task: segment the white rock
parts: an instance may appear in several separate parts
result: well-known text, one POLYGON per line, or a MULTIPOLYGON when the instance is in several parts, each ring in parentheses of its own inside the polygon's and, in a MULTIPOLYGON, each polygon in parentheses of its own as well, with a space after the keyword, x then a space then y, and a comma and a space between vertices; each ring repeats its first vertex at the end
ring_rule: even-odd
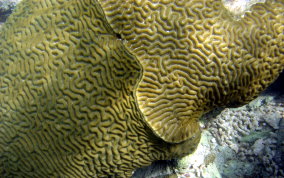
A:
POLYGON ((278 117, 278 114, 273 114, 274 117, 263 117, 266 123, 268 124, 275 129, 279 129, 279 122, 281 118, 280 113, 278 117))
POLYGON ((261 153, 264 148, 264 141, 261 137, 261 139, 259 139, 256 141, 255 142, 252 147, 254 154, 257 155, 261 154, 261 153))

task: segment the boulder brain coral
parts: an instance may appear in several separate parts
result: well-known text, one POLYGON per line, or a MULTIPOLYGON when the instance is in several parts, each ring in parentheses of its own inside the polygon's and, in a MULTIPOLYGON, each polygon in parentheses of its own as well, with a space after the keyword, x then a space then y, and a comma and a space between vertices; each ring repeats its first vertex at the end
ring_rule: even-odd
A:
POLYGON ((87 0, 23 0, 2 28, 0 34, 0 174, 4 177, 101 177, 106 176, 129 177, 134 169, 142 166, 149 165, 152 161, 180 157, 193 151, 200 140, 200 130, 198 120, 201 115, 219 106, 237 106, 249 102, 277 78, 284 65, 284 26, 284 0, 268 0, 264 3, 254 5, 251 10, 239 21, 233 19, 220 0, 161 1, 87 0))
POLYGON ((242 20, 238 21, 234 20, 230 13, 223 5, 221 1, 205 0, 179 1, 131 1, 99 0, 114 31, 120 34, 125 41, 125 46, 135 55, 142 65, 144 70, 142 79, 139 83, 136 94, 139 107, 144 115, 147 122, 157 135, 169 142, 179 142, 190 138, 199 132, 198 118, 204 113, 218 106, 239 106, 252 100, 272 82, 283 69, 284 62, 283 1, 268 1, 263 4, 256 4, 251 8, 251 12, 246 14, 242 20))

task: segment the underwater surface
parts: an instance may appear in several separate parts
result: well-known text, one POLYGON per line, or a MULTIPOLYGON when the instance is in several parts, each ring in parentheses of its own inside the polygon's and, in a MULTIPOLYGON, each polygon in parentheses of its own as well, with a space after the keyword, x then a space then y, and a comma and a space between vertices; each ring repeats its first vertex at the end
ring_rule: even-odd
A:
MULTIPOLYGON (((190 73, 192 78, 189 77, 179 83, 174 81, 181 81, 177 79, 178 74, 184 76, 180 73, 164 76, 167 72, 169 73, 176 69, 176 66, 184 65, 182 61, 163 62, 156 64, 162 68, 156 69, 155 64, 148 59, 157 59, 157 56, 170 56, 180 60, 180 53, 187 53, 182 50, 177 49, 184 45, 187 42, 182 39, 183 32, 177 33, 178 42, 171 44, 167 40, 171 41, 171 25, 175 26, 174 31, 178 31, 179 27, 175 27, 183 24, 168 24, 169 27, 164 34, 165 36, 158 36, 157 39, 149 39, 142 34, 153 34, 153 36, 160 30, 159 27, 150 25, 155 19, 147 19, 147 13, 136 14, 139 17, 133 24, 123 25, 125 18, 131 22, 132 18, 127 19, 127 13, 131 13, 125 10, 125 16, 119 17, 117 14, 122 9, 118 8, 120 5, 117 1, 100 0, 104 12, 100 14, 101 10, 93 11, 90 14, 101 20, 95 26, 83 27, 86 30, 80 38, 85 42, 80 48, 88 49, 77 53, 83 65, 92 63, 89 56, 96 60, 97 56, 112 56, 109 58, 115 62, 101 64, 103 67, 98 70, 107 72, 106 73, 116 73, 110 77, 104 78, 102 82, 95 77, 92 80, 98 80, 98 83, 95 84, 109 89, 113 85, 105 84, 106 81, 115 81, 116 89, 105 90, 107 92, 98 96, 109 96, 116 98, 116 103, 110 106, 106 104, 114 100, 102 98, 95 101, 107 108, 115 107, 110 111, 107 109, 100 114, 104 120, 119 120, 124 122, 124 118, 127 118, 127 124, 120 124, 114 127, 107 124, 95 125, 99 123, 89 121, 85 124, 84 117, 90 118, 92 111, 88 110, 87 107, 75 108, 78 103, 75 98, 78 97, 69 93, 65 93, 66 96, 71 96, 67 105, 60 97, 56 98, 57 101, 50 101, 51 103, 39 99, 42 106, 38 107, 36 112, 33 111, 33 107, 27 109, 23 116, 16 114, 14 116, 11 110, 14 110, 13 104, 17 107, 18 106, 25 108, 24 104, 32 101, 24 101, 25 99, 16 99, 12 105, 6 95, 0 95, 0 160, 4 161, 0 163, 0 176, 23 176, 25 177, 44 175, 55 176, 59 170, 60 174, 57 175, 67 175, 72 177, 93 177, 115 176, 114 177, 204 177, 204 178, 211 178, 212 177, 234 178, 235 177, 284 177, 284 80, 283 73, 269 88, 253 100, 271 82, 275 79, 276 73, 283 70, 284 39, 283 15, 284 1, 267 1, 283 5, 278 11, 280 14, 271 17, 270 20, 280 18, 277 28, 271 25, 272 31, 275 30, 275 35, 280 34, 278 39, 272 42, 269 63, 275 56, 277 62, 270 63, 272 69, 267 74, 269 77, 261 77, 262 73, 267 68, 263 67, 254 79, 248 75, 241 79, 244 84, 251 79, 256 81, 243 91, 234 95, 233 92, 231 97, 237 101, 230 103, 229 100, 232 99, 226 95, 230 87, 222 89, 223 85, 228 85, 226 82, 222 83, 220 88, 217 89, 221 91, 220 103, 217 96, 219 93, 212 92, 205 96, 208 97, 208 105, 190 116, 198 118, 190 122, 193 126, 188 128, 174 125, 173 121, 181 122, 185 125, 184 119, 174 118, 174 116, 182 113, 181 116, 188 114, 188 111, 184 111, 183 104, 178 100, 172 103, 166 99, 166 103, 171 103, 162 108, 153 104, 163 100, 161 98, 168 98, 173 96, 179 99, 187 94, 181 92, 187 91, 185 89, 179 91, 181 95, 172 95, 173 90, 162 92, 163 82, 168 84, 173 81, 173 85, 169 85, 168 88, 171 88, 188 84, 186 80, 202 79, 195 71, 184 69, 184 73, 190 73), (67 118, 70 117, 72 121, 73 116, 65 113, 75 110, 74 117, 82 119, 74 127, 83 127, 67 134, 64 134, 64 129, 68 131, 72 125, 61 126, 60 124, 52 129, 52 122, 58 117, 62 122, 67 122, 61 118, 53 107, 52 102, 60 102, 62 105, 57 105, 61 113, 62 107, 74 105, 74 108, 65 111, 63 109, 61 115, 67 118), (61 139, 61 132, 63 141, 54 142, 48 140, 53 138, 46 136, 46 143, 55 145, 54 148, 49 147, 47 144, 37 145, 37 138, 27 134, 27 137, 21 141, 21 133, 26 133, 26 128, 33 130, 32 127, 37 129, 32 133, 40 133, 44 138, 45 132, 48 133, 48 127, 58 135, 58 140, 61 139), (77 144, 71 140, 64 140, 74 133, 85 131, 91 128, 95 130, 94 126, 102 130, 94 131, 103 135, 113 134, 113 138, 107 136, 97 136, 102 139, 102 142, 90 143, 84 142, 93 138, 90 133, 77 138, 76 134, 77 144), (54 157, 56 151, 49 152, 44 151, 50 149, 55 150, 66 143, 62 152, 62 162, 54 162, 55 165, 59 164, 58 170, 50 165, 52 159, 56 160, 54 157), (41 120, 40 124, 35 122, 25 122, 34 124, 32 127, 26 125, 21 128, 14 125, 24 123, 13 120, 14 118, 36 118, 41 120), (31 163, 34 159, 43 159, 47 164, 35 161, 38 165, 29 165, 21 161, 21 159, 31 163), (93 42, 87 41, 95 36, 90 35, 90 29, 94 30, 96 35, 104 34, 93 42), (158 79, 154 75, 157 70, 162 70, 163 77, 158 79), (83 152, 73 157, 72 155, 78 147, 83 152), (207 111, 214 109, 199 119, 203 109, 207 111), (40 115, 39 110, 42 109, 41 112, 50 109, 51 113, 40 115), (105 23, 101 14, 108 16, 106 19, 111 25, 105 23), (141 29, 130 30, 130 27, 141 26, 141 29), (37 149, 44 150, 37 158, 37 149), (167 117, 167 125, 160 124, 164 122, 163 117, 167 117), (166 64, 174 66, 168 72, 166 64), (114 130, 112 133, 111 129, 103 130, 101 127, 108 127, 114 130), (237 108, 229 108, 230 105, 242 106, 237 108), (96 44, 98 47, 92 48, 87 45, 96 44), (35 168, 39 168, 39 173, 33 173, 35 168), (154 161, 153 166, 143 167, 154 161), (38 132, 37 131, 46 127, 46 131, 38 132), (144 118, 147 122, 141 123, 140 119, 144 118), (156 161, 169 158, 170 161, 156 161), (81 170, 87 170, 87 174, 81 173, 81 170), (155 40, 161 40, 162 43, 156 43, 155 40), (22 150, 18 148, 24 142, 22 150), (87 127, 90 122, 94 127, 87 127), (96 144, 94 151, 90 148, 96 144), (139 86, 134 83, 140 80, 139 86), (134 88, 138 94, 134 96, 134 88), (133 104, 137 99, 138 105, 133 104), (113 36, 120 41, 113 40, 113 36), (7 121, 6 117, 14 121, 7 121), (108 53, 108 51, 115 51, 114 53, 108 53), (116 139, 123 138, 121 142, 116 139), (145 115, 141 116, 140 110, 145 115), (149 86, 155 89, 147 89, 149 86), (28 116, 30 113, 38 113, 28 116), (113 158, 107 155, 115 155, 113 158), (128 61, 124 64, 123 59, 128 61), (169 117, 166 112, 171 113, 169 117), (275 46, 281 49, 274 49, 275 46), (258 79, 261 86, 258 86, 258 79), (216 106, 220 106, 217 109, 214 109, 216 106), (14 135, 14 138, 7 140, 14 135), (9 151, 9 144, 12 145, 9 151), (106 66, 111 66, 109 70, 106 66), (121 149, 120 145, 126 149, 121 149), (103 156, 97 154, 98 151, 103 156), (160 46, 161 49, 155 49, 160 46), (160 86, 156 88, 152 86, 160 86), (45 118, 46 121, 40 119, 45 118), (65 162, 67 159, 68 165, 65 162)), ((239 21, 247 17, 244 15, 251 12, 250 8, 253 4, 265 2, 265 0, 222 0, 225 9, 228 9, 224 16, 231 15, 232 17, 227 21, 235 21, 237 26, 239 21)), ((87 65, 78 72, 72 73, 81 63, 56 63, 56 71, 60 73, 64 65, 70 67, 68 75, 71 78, 72 75, 79 77, 70 81, 75 83, 79 90, 74 89, 79 98, 83 96, 91 96, 84 93, 84 89, 90 93, 97 89, 90 86, 95 83, 76 83, 78 80, 75 80, 88 74, 92 70, 87 65)), ((21 87, 25 85, 18 81, 19 78, 26 75, 21 69, 17 71, 19 75, 12 72, 13 68, 0 71, 0 92, 4 93, 7 79, 15 77, 8 88, 12 86, 10 90, 28 95, 30 94, 21 87), (11 76, 7 78, 5 72, 11 76)), ((2 26, 19 1, 0 1, 0 34, 1 34, 2 26)), ((22 55, 19 50, 29 43, 33 44, 27 39, 20 39, 22 44, 16 43, 14 52, 10 53, 1 48, 1 45, 5 46, 5 42, 0 43, 0 60, 7 60, 7 54, 13 56, 15 53, 22 55)), ((52 57, 60 56, 59 59, 73 58, 64 53, 62 58, 60 51, 59 52, 56 49, 66 49, 64 46, 69 41, 61 43, 61 37, 52 42, 52 57)), ((214 70, 204 69, 197 64, 195 64, 201 72, 202 70, 208 70, 205 76, 210 76, 204 79, 207 82, 200 84, 198 81, 195 87, 200 85, 200 87, 217 80, 215 75, 218 75, 214 70, 218 71, 216 66, 213 66, 214 70), (210 78, 212 73, 214 77, 210 78)), ((199 46, 201 51, 210 51, 210 35, 198 36, 196 46, 199 46), (200 41, 206 45, 199 44, 200 41)), ((144 6, 146 1, 136 1, 137 5, 132 8, 140 12, 139 7, 149 13, 151 11, 147 8, 151 6, 144 6)), ((43 73, 42 76, 48 82, 44 87, 50 87, 48 84, 49 80, 54 80, 52 71, 45 67, 48 75, 43 73)), ((15 15, 15 19, 29 17, 29 12, 15 15)), ((62 92, 65 81, 55 77, 55 80, 60 80, 58 87, 62 92)), ((262 6, 254 6, 257 11, 264 16, 265 13, 262 6)), ((202 101, 195 98, 190 102, 186 104, 194 106, 200 103, 194 101, 202 101)), ((196 4, 197 10, 213 2, 213 1, 206 1, 208 4, 196 4)), ((264 34, 270 27, 261 26, 264 28, 259 34, 256 30, 255 35, 264 34)), ((93 100, 89 99, 81 103, 80 106, 87 106, 93 100)), ((5 35, 0 35, 1 37, 10 35, 9 28, 4 27, 5 35)), ((244 37, 247 42, 250 45, 256 41, 257 38, 249 41, 248 37, 244 37)), ((256 69, 263 64, 254 64, 253 60, 250 65, 256 69)), ((258 44, 267 42, 273 37, 269 36, 258 44)), ((153 1, 153 9, 158 7, 158 1, 153 1)), ((263 52, 249 51, 263 57, 263 52)), ((59 22, 59 25, 65 28, 67 22, 59 22)), ((175 5, 178 13, 180 6, 184 7, 178 3, 175 5)), ((229 71, 234 71, 232 65, 225 69, 229 71)), ((219 23, 220 20, 228 18, 221 16, 215 23, 219 23)), ((66 7, 72 9, 72 0, 66 7)), ((42 63, 40 66, 52 66, 51 64, 42 63)), ((212 42, 218 42, 220 39, 216 37, 212 42)), ((208 23, 208 32, 213 24, 208 23)), ((249 21, 246 25, 254 24, 254 21, 249 21)), ((21 7, 28 9, 28 3, 21 7)), ((211 9, 219 9, 218 4, 211 9)), ((171 16, 174 19, 179 17, 174 14, 171 16)), ((53 97, 52 91, 46 95, 53 97)), ((62 1, 49 1, 55 4, 62 1)), ((164 20, 168 18, 165 10, 164 20)), ((221 48, 220 53, 228 50, 221 48)), ((199 94, 194 93, 187 99, 199 94)), ((19 37, 17 35, 21 33, 15 33, 15 39, 19 37)), ((229 83, 234 83, 235 81, 228 79, 229 83)), ((49 49, 41 48, 42 51, 48 51, 49 49)), ((249 69, 248 74, 255 73, 249 69)), ((9 24, 11 28, 13 24, 12 20, 9 24)), ((34 41, 43 37, 35 37, 34 41)), ((39 31, 32 31, 36 35, 39 31)), ((217 46, 225 45, 221 42, 217 46)), ((99 109, 91 105, 90 108, 99 109)), ((250 58, 249 54, 243 56, 250 58)), ((52 3, 45 6, 53 6, 52 3)), ((125 8, 123 2, 121 8, 125 8)), ((171 59, 166 57, 165 61, 171 59)), ((12 67, 15 62, 10 63, 12 67)), ((34 82, 35 77, 30 80, 34 82)), ((65 5, 58 9, 65 8, 65 5)), ((32 87, 39 85, 29 85, 32 87)), ((61 158, 60 151, 58 157, 61 158)), ((253 19, 255 14, 250 17, 253 19)), ((94 9, 100 9, 99 6, 94 9)), ((156 14, 150 17, 156 17, 156 14)), ((25 32, 25 23, 23 28, 25 32)), ((21 107, 18 112, 21 113, 21 107)))

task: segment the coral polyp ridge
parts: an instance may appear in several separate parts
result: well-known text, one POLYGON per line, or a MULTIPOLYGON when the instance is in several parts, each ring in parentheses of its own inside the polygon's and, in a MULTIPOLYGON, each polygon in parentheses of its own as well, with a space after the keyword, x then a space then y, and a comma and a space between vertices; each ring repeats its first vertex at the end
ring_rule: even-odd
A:
POLYGON ((148 165, 155 160, 164 160, 183 156, 194 151, 200 140, 199 118, 205 113, 219 106, 240 106, 252 100, 278 77, 284 66, 283 26, 284 4, 283 0, 267 0, 262 3, 254 4, 239 21, 234 19, 221 0, 163 1, 72 0, 68 1, 54 0, 23 0, 0 30, 0 174, 5 177, 13 176, 44 177, 48 176, 93 177, 111 176, 120 177, 129 177, 136 168, 148 165))

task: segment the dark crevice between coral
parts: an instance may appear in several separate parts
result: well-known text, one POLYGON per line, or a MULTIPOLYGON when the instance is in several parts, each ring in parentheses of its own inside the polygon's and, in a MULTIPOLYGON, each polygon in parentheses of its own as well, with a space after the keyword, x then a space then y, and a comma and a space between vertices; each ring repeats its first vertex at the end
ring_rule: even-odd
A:
MULTIPOLYGON (((0 23, 4 23, 9 16, 13 11, 15 7, 15 6, 10 5, 9 4, 7 8, 2 8, 0 7, 0 23)), ((0 1, 0 6, 2 5, 0 1)))
POLYGON ((5 11, 0 9, 0 23, 1 23, 5 22, 8 17, 12 12, 12 10, 8 9, 10 10, 5 11))
POLYGON ((174 169, 177 165, 178 164, 177 160, 173 159, 174 160, 162 160, 153 162, 150 166, 144 167, 137 169, 133 175, 132 174, 132 178, 143 178, 147 177, 164 178, 170 178, 175 177, 176 173, 174 169))
POLYGON ((275 95, 284 95, 284 71, 282 71, 279 76, 274 83, 273 83, 265 90, 264 94, 275 95))

